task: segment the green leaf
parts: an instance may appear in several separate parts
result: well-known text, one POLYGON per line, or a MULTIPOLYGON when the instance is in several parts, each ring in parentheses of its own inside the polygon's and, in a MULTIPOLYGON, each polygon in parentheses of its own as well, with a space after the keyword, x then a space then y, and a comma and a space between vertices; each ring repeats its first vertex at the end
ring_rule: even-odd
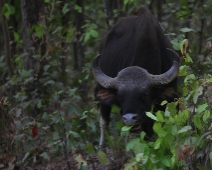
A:
POLYGON ((42 106, 42 101, 40 99, 37 104, 37 108, 39 108, 39 110, 42 106))
POLYGON ((74 8, 77 12, 82 13, 82 7, 79 6, 75 4, 74 7, 74 8))
POLYGON ((140 139, 139 138, 135 138, 133 139, 129 142, 128 142, 126 147, 126 151, 129 151, 134 148, 135 145, 140 142, 140 139))
POLYGON ((204 122, 208 122, 208 118, 210 117, 210 111, 209 110, 205 110, 203 116, 203 120, 204 122))
POLYGON ((150 118, 156 121, 158 121, 155 115, 154 115, 150 112, 146 112, 146 115, 150 118))
POLYGON ((185 39, 181 42, 180 47, 180 48, 182 55, 184 53, 184 49, 182 48, 184 48, 184 44, 189 41, 186 39, 185 39))
POLYGON ((134 167, 135 169, 137 162, 135 161, 133 162, 125 163, 124 166, 124 170, 133 170, 134 167))
POLYGON ((108 165, 109 163, 109 162, 108 158, 107 158, 105 153, 103 151, 99 150, 97 153, 97 157, 100 162, 104 165, 108 165))
POLYGON ((22 109, 25 109, 30 105, 31 101, 27 102, 23 102, 22 105, 22 109))
POLYGON ((194 74, 190 74, 189 76, 188 74, 184 80, 185 85, 188 85, 190 80, 195 80, 195 75, 194 74))
POLYGON ((80 169, 81 170, 89 170, 89 166, 87 165, 82 165, 80 169))
POLYGON ((33 156, 33 164, 37 162, 36 156, 33 156))
POLYGON ((171 159, 167 157, 163 157, 161 161, 163 165, 165 165, 167 167, 171 167, 171 159))
POLYGON ((37 37, 40 38, 43 36, 44 30, 41 26, 35 26, 35 32, 37 37))
POLYGON ((164 119, 162 114, 161 111, 159 111, 156 113, 156 117, 159 122, 164 122, 164 119))
POLYGON ((171 158, 171 167, 177 166, 176 165, 177 159, 175 155, 171 158))
POLYGON ((97 31, 95 30, 91 30, 90 33, 92 37, 97 38, 98 38, 99 35, 97 31))
POLYGON ((161 123, 159 122, 155 122, 153 126, 153 130, 156 132, 159 137, 164 137, 168 134, 167 133, 162 127, 161 123))
POLYGON ((166 117, 175 116, 177 112, 175 103, 173 101, 172 103, 168 103, 165 111, 165 115, 166 117))
POLYGON ((43 85, 54 84, 55 84, 55 81, 54 80, 50 80, 48 81, 43 85))
POLYGON ((22 113, 22 109, 21 108, 17 108, 19 109, 16 109, 16 117, 19 117, 22 113))
POLYGON ((173 125, 172 129, 172 133, 174 136, 178 134, 178 129, 176 125, 173 125))
POLYGON ((179 76, 183 76, 187 75, 188 66, 184 65, 182 66, 180 66, 179 76))
POLYGON ((210 131, 208 132, 207 132, 203 134, 202 135, 199 140, 197 144, 198 147, 200 143, 203 138, 207 136, 212 134, 212 132, 210 131))
POLYGON ((85 43, 89 40, 91 35, 89 31, 88 33, 86 33, 84 37, 84 41, 85 43))
POLYGON ((80 136, 77 132, 73 131, 68 131, 68 134, 72 137, 79 138, 80 136))
POLYGON ((2 13, 4 14, 6 18, 10 18, 8 17, 12 14, 15 14, 15 10, 14 6, 13 6, 9 4, 5 4, 2 9, 2 13))
POLYGON ((176 51, 180 50, 180 41, 176 38, 170 41, 173 46, 174 50, 176 50, 176 51))
MULTIPOLYGON (((208 104, 206 103, 204 104, 203 104, 199 106, 198 105, 197 112, 197 113, 201 113, 206 110, 206 109, 208 106, 208 104)), ((202 92, 198 94, 202 94, 203 87, 201 86, 202 87, 201 91, 202 92)))
POLYGON ((40 156, 44 158, 44 159, 48 159, 49 157, 48 153, 47 152, 43 152, 43 153, 38 156, 40 156))
POLYGON ((63 8, 62 11, 63 14, 65 14, 69 11, 71 10, 68 8, 68 3, 66 3, 63 8))
POLYGON ((143 138, 147 135, 146 134, 143 130, 140 134, 140 139, 141 141, 145 139, 143 138))
POLYGON ((53 138, 54 140, 58 140, 60 138, 58 132, 54 132, 53 134, 53 138))
POLYGON ((51 33, 53 34, 57 33, 57 32, 62 30, 64 28, 60 26, 59 26, 51 33))
POLYGON ((157 138, 156 142, 154 144, 154 148, 155 150, 159 149, 161 144, 163 141, 163 139, 161 138, 157 138))
POLYGON ((13 33, 15 41, 18 41, 19 39, 19 34, 18 36, 17 32, 13 31, 13 33))
POLYGON ((144 153, 140 153, 136 154, 136 160, 137 162, 141 161, 143 156, 144 156, 144 153))
POLYGON ((196 88, 195 93, 193 99, 194 104, 196 104, 200 95, 202 95, 203 91, 203 86, 198 86, 200 87, 196 88))
POLYGON ((81 154, 77 155, 79 156, 76 156, 75 160, 80 164, 87 165, 87 161, 83 158, 81 154))
POLYGON ((180 117, 181 117, 183 121, 182 120, 183 123, 188 122, 188 119, 190 115, 190 111, 186 110, 183 110, 178 113, 180 113, 180 117))
POLYGON ((212 39, 212 37, 210 37, 205 40, 207 41, 211 41, 212 39))
POLYGON ((94 148, 93 144, 88 144, 90 145, 86 145, 85 148, 86 151, 91 157, 94 153, 94 148))
POLYGON ((178 133, 183 133, 188 131, 192 129, 193 128, 189 125, 188 125, 186 126, 185 126, 178 131, 178 133))
POLYGON ((71 38, 73 34, 73 32, 72 31, 68 31, 66 35, 66 42, 68 42, 71 38))
POLYGON ((43 115, 42 114, 42 119, 47 120, 51 119, 50 118, 50 117, 45 111, 43 115))
POLYGON ((122 131, 128 131, 133 127, 131 126, 123 126, 121 130, 122 131))
POLYGON ((135 144, 133 148, 133 150, 135 154, 142 153, 146 150, 147 147, 148 149, 148 145, 144 143, 139 142, 135 144))
POLYGON ((185 27, 186 28, 181 28, 180 31, 183 32, 193 32, 191 31, 195 32, 195 30, 185 27))
POLYGON ((29 70, 22 70, 21 75, 21 77, 25 78, 30 76, 32 74, 32 70, 31 69, 29 70))
POLYGON ((163 106, 167 104, 169 102, 165 100, 163 101, 162 101, 160 105, 163 106))
POLYGON ((31 152, 27 152, 22 160, 22 163, 29 157, 30 153, 31 152))
POLYGON ((45 65, 43 68, 45 72, 52 66, 50 65, 45 65))
MULTIPOLYGON (((16 128, 21 129, 22 127, 22 125, 21 121, 16 121, 14 122, 16 127, 16 128)), ((21 136, 23 135, 25 134, 21 134, 21 136)))
POLYGON ((196 115, 198 114, 194 115, 194 124, 198 129, 202 129, 201 122, 200 115, 196 115))
POLYGON ((114 113, 118 113, 120 109, 118 106, 112 106, 112 108, 111 112, 114 113))
POLYGON ((124 0, 124 5, 125 5, 131 1, 129 0, 124 0))
POLYGON ((193 63, 193 61, 189 54, 190 53, 186 53, 185 61, 188 63, 191 62, 193 63))

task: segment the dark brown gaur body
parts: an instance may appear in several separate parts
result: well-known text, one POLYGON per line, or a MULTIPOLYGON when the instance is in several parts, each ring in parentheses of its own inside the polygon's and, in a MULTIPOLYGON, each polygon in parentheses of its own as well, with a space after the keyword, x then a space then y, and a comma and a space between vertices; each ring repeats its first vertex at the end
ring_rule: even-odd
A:
POLYGON ((149 138, 153 132, 152 130, 153 122, 146 116, 145 112, 150 111, 153 105, 154 107, 154 112, 161 108, 160 103, 164 100, 173 101, 177 96, 177 76, 180 65, 180 60, 178 54, 172 50, 169 41, 164 35, 159 23, 156 19, 144 5, 138 10, 138 16, 133 16, 120 18, 116 24, 111 29, 101 41, 99 55, 93 60, 93 74, 98 84, 95 90, 95 97, 100 103, 101 114, 100 123, 101 131, 100 146, 103 145, 105 129, 107 129, 110 119, 110 112, 113 104, 119 106, 121 110, 122 119, 125 125, 140 125, 140 130, 144 130, 149 138))

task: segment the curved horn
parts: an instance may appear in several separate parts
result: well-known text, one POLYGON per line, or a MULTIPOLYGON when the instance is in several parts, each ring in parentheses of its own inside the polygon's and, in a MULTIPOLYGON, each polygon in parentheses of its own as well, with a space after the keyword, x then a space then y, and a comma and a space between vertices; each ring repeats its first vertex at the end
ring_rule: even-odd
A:
POLYGON ((99 84, 105 88, 109 88, 116 89, 117 87, 116 82, 116 78, 112 78, 104 74, 99 67, 98 63, 99 61, 99 57, 100 59, 101 54, 98 54, 95 58, 93 62, 92 69, 93 74, 96 80, 99 84))
POLYGON ((179 56, 174 50, 170 49, 166 49, 173 53, 174 58, 172 66, 168 71, 162 74, 158 75, 154 75, 150 74, 151 85, 154 86, 166 85, 167 84, 174 80, 176 78, 179 71, 180 64, 180 60, 179 56))

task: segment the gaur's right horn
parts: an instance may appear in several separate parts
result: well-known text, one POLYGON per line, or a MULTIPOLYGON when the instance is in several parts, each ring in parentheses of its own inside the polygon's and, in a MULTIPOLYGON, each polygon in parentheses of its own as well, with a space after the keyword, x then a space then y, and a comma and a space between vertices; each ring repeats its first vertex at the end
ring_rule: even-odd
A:
POLYGON ((164 73, 159 75, 155 75, 149 74, 151 81, 151 85, 154 86, 158 86, 165 85, 169 83, 174 80, 177 76, 179 71, 180 64, 180 60, 179 56, 174 50, 166 48, 171 52, 172 52, 174 58, 172 66, 168 71, 164 73))
POLYGON ((99 63, 99 59, 101 55, 102 54, 98 54, 95 58, 93 62, 92 69, 93 74, 96 80, 99 84, 105 88, 108 88, 117 89, 116 78, 112 78, 103 73, 100 68, 98 64, 99 63))

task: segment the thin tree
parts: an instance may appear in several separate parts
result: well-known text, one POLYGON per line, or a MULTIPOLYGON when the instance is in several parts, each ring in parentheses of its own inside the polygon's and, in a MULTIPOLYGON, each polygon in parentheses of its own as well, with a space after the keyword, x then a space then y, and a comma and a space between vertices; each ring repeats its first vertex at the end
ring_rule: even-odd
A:
MULTIPOLYGON (((8 70, 8 76, 11 77, 14 75, 14 71, 12 62, 11 57, 12 57, 11 54, 10 39, 8 26, 6 18, 2 12, 1 11, 1 15, 2 27, 2 32, 4 39, 4 50, 6 63, 8 70)), ((5 1, 3 0, 1 0, 0 3, 0 9, 2 9, 4 5, 5 1)))
MULTIPOLYGON (((34 26, 38 26, 40 22, 44 22, 43 19, 45 16, 45 4, 43 0, 21 0, 22 23, 22 24, 23 44, 23 48, 25 53, 24 70, 28 70, 32 69, 33 71, 34 81, 30 84, 27 87, 25 91, 29 100, 32 100, 33 98, 32 96, 34 91, 37 90, 40 85, 39 79, 42 77, 42 66, 41 61, 43 61, 32 57, 36 54, 40 55, 43 60, 46 51, 45 36, 44 34, 41 38, 36 37, 34 32, 30 29, 34 26)), ((39 114, 39 110, 36 106, 36 105, 32 107, 32 112, 28 112, 33 116, 37 116, 35 115, 39 114)), ((45 88, 41 88, 38 94, 37 92, 35 96, 39 98, 39 96, 44 94, 47 92, 45 88)))
POLYGON ((45 5, 43 0, 35 0, 37 1, 31 0, 21 0, 22 21, 23 37, 24 50, 26 53, 24 66, 26 70, 31 69, 35 69, 35 64, 38 61, 31 56, 33 55, 35 50, 39 51, 41 54, 42 56, 45 52, 45 44, 41 44, 41 40, 39 39, 33 40, 33 37, 31 33, 30 35, 30 30, 33 25, 37 25, 40 19, 40 18, 44 13, 44 9, 45 5))

